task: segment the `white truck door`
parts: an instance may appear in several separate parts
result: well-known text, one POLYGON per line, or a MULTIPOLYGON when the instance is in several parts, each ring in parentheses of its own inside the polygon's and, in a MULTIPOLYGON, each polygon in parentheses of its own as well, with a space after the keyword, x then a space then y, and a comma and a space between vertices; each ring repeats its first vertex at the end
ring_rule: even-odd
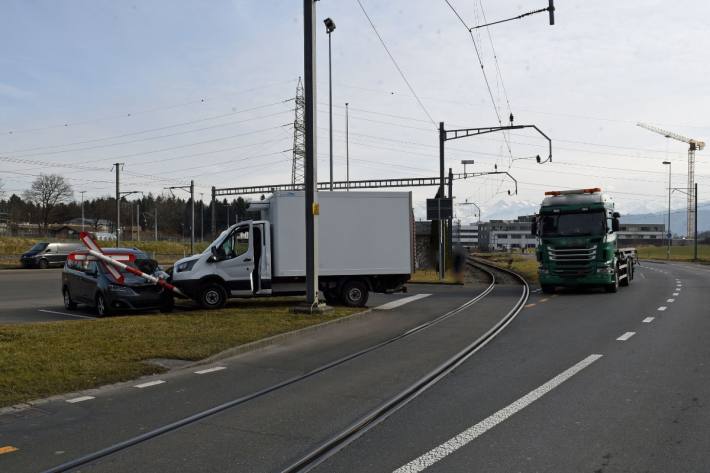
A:
POLYGON ((260 222, 253 225, 253 232, 254 238, 253 243, 255 268, 252 280, 255 282, 254 293, 260 295, 269 295, 272 293, 271 280, 271 238, 269 222, 260 222))
POLYGON ((254 251, 251 243, 253 230, 251 224, 245 224, 234 228, 230 235, 224 239, 219 248, 223 258, 215 263, 215 273, 224 280, 231 295, 248 295, 252 293, 254 287, 252 278, 254 251))

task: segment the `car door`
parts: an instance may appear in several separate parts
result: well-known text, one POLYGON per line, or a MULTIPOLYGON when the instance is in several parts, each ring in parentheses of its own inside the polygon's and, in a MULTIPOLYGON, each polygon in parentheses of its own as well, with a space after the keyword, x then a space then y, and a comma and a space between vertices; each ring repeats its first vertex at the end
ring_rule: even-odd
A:
POLYGON ((251 223, 235 227, 228 237, 223 240, 218 250, 221 256, 219 261, 215 262, 215 273, 224 280, 231 295, 248 295, 252 293, 254 285, 252 278, 254 252, 251 243, 253 231, 251 223))
POLYGON ((270 226, 269 222, 260 222, 253 225, 253 229, 254 239, 253 243, 254 253, 254 260, 253 281, 255 282, 254 293, 260 295, 269 295, 272 293, 271 282, 271 277, 270 226))
POLYGON ((93 305, 96 292, 98 272, 98 263, 95 261, 86 261, 85 263, 77 273, 76 279, 77 293, 77 299, 87 304, 93 305))
POLYGON ((47 261, 50 266, 57 264, 57 244, 51 242, 44 251, 42 257, 47 261))

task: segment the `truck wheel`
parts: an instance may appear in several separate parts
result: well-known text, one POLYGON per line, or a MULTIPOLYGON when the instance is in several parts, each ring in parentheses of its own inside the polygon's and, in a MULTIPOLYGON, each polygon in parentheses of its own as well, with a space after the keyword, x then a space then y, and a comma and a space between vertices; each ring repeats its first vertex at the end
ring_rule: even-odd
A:
POLYGON ((348 280, 343 286, 341 292, 341 297, 342 301, 346 306, 353 307, 363 307, 367 302, 369 295, 367 286, 363 282, 356 280, 348 280))
POLYGON ((225 305, 227 297, 226 291, 222 285, 217 283, 209 283, 202 286, 199 295, 199 302, 204 309, 219 309, 225 305))
POLYGON ((39 269, 47 269, 49 266, 49 261, 43 258, 38 262, 38 265, 39 269))
POLYGON ((618 290, 619 286, 618 269, 616 269, 614 273, 614 282, 605 286, 605 291, 608 293, 616 293, 618 290))
POLYGON ((541 287, 541 291, 545 294, 554 294, 555 292, 555 287, 550 285, 542 285, 541 287))

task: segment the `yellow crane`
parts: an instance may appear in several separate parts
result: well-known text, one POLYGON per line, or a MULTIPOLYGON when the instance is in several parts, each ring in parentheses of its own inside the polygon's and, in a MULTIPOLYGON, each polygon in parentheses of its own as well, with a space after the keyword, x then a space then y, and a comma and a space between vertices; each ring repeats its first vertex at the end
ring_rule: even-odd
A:
MULTIPOLYGON (((644 123, 638 122, 637 126, 659 134, 669 138, 689 144, 688 157, 688 182, 686 191, 687 199, 687 238, 693 238, 695 230, 695 202, 696 196, 693 190, 695 182, 694 174, 695 172, 695 154, 696 150, 700 151, 704 149, 705 145, 705 141, 688 138, 682 135, 675 133, 644 123)), ((670 228, 667 230, 670 232, 670 228)))

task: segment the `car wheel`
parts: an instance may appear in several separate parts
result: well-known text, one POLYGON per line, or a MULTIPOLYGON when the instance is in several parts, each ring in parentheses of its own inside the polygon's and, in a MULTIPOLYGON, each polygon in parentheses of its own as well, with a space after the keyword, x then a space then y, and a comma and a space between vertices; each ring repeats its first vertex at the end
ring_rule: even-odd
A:
POLYGON ((341 292, 341 300, 346 306, 353 307, 363 307, 367 302, 369 295, 367 286, 362 281, 354 280, 348 280, 343 286, 341 292))
POLYGON ((109 307, 103 294, 98 294, 96 298, 96 310, 98 317, 102 317, 110 315, 111 311, 109 307))
POLYGON ((219 309, 225 305, 227 297, 226 291, 222 285, 217 283, 209 283, 202 286, 199 295, 199 301, 202 307, 206 309, 219 309))
POLYGON ((74 310, 77 308, 77 304, 71 299, 71 296, 68 288, 65 287, 63 290, 63 297, 64 305, 65 309, 70 310, 74 310))
POLYGON ((49 267, 49 263, 48 260, 44 259, 40 259, 38 263, 39 270, 40 269, 46 269, 49 267))

